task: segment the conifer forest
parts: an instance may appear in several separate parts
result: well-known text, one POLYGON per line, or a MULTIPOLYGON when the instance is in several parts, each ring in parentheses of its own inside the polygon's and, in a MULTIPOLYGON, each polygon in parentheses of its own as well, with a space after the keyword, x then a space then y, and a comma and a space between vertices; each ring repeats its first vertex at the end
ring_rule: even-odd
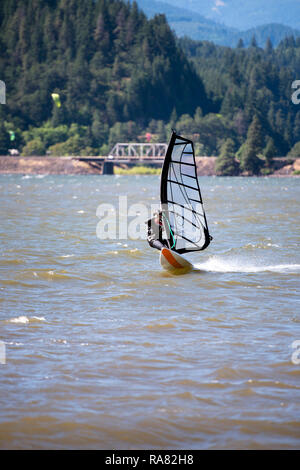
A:
POLYGON ((246 48, 241 38, 233 48, 217 45, 211 42, 176 37, 164 15, 157 15, 149 20, 136 3, 116 0, 2 0, 0 4, 0 79, 6 84, 7 104, 0 107, 0 155, 7 154, 9 148, 16 148, 23 155, 106 155, 116 142, 144 142, 146 134, 151 136, 151 142, 167 142, 172 129, 194 140, 197 156, 218 156, 218 170, 220 174, 266 174, 271 171, 273 157, 300 156, 300 106, 295 83, 300 77, 300 38, 286 37, 275 48, 269 38, 263 48, 259 47, 254 36, 246 48))

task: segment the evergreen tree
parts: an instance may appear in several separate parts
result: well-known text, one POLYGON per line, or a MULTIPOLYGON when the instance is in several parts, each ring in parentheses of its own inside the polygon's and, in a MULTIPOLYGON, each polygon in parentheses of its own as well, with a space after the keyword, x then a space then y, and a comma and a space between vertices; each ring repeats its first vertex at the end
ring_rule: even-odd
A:
POLYGON ((243 49, 244 47, 244 42, 242 38, 240 38, 237 44, 237 48, 239 49, 243 49))
POLYGON ((216 171, 218 175, 225 176, 235 176, 239 174, 239 164, 235 158, 234 147, 234 143, 232 139, 227 139, 222 146, 219 157, 217 158, 216 167, 216 171))
POLYGON ((250 47, 255 48, 257 48, 258 47, 256 37, 254 34, 251 39, 250 46, 250 47))
POLYGON ((271 40, 270 37, 268 37, 265 45, 265 50, 266 54, 270 55, 273 51, 273 45, 271 40))
MULTIPOLYGON (((24 136, 19 145, 33 141, 27 151, 41 148, 40 139, 45 148, 71 140, 67 145, 56 148, 75 151, 81 144, 86 148, 85 139, 70 134, 71 124, 75 121, 85 132, 89 147, 100 148, 108 143, 110 129, 118 122, 123 124, 114 128, 113 139, 126 135, 138 140, 145 133, 151 121, 155 122, 153 133, 168 137, 171 127, 179 127, 208 155, 216 155, 223 141, 230 138, 240 146, 239 155, 249 155, 256 156, 249 161, 260 163, 257 156, 268 142, 262 143, 258 153, 246 139, 246 129, 256 115, 260 116, 263 135, 271 136, 278 153, 285 155, 300 139, 300 110, 291 101, 291 84, 300 73, 300 39, 286 38, 274 49, 269 38, 264 49, 259 48, 254 37, 249 48, 244 49, 242 40, 233 48, 218 46, 210 42, 176 38, 162 14, 148 20, 135 2, 120 0, 24 0, 2 0, 0 8, 0 71, 9 91, 9 99, 5 108, 0 106, 0 120, 11 123, 13 128, 23 130, 24 136), (42 133, 47 123, 55 129, 64 125, 68 134, 62 141, 54 131, 50 140, 42 133), (63 102, 60 108, 53 108, 51 92, 59 93, 63 102), (29 129, 37 129, 40 135, 26 136, 29 129)), ((272 28, 269 34, 275 40, 272 28)))
POLYGON ((290 157, 296 158, 300 158, 300 141, 298 142, 296 142, 292 149, 288 152, 287 156, 290 157))
POLYGON ((247 139, 245 143, 245 147, 242 156, 241 165, 241 169, 245 172, 251 175, 258 174, 262 165, 262 161, 258 156, 262 150, 262 128, 259 120, 257 116, 255 115, 250 126, 249 127, 247 135, 247 139))
POLYGON ((188 112, 192 115, 198 105, 207 113, 209 103, 202 81, 180 49, 164 15, 158 15, 150 20, 139 9, 136 2, 125 2, 121 0, 59 0, 15 2, 11 9, 11 0, 2 0, 3 24, 0 33, 0 47, 4 52, 0 58, 0 69, 4 71, 4 79, 10 92, 10 98, 7 108, 9 115, 22 120, 22 127, 39 126, 51 118, 54 125, 69 124, 75 119, 80 123, 91 128, 95 111, 101 112, 103 124, 113 125, 116 121, 142 121, 146 124, 151 118, 167 120, 175 106, 179 114, 188 112), (50 94, 53 89, 62 96, 64 102, 61 108, 52 110, 50 94))
POLYGON ((264 155, 266 163, 266 167, 268 168, 272 168, 273 164, 273 160, 275 156, 276 157, 278 153, 277 152, 276 146, 275 146, 273 138, 269 138, 266 146, 264 151, 264 155))

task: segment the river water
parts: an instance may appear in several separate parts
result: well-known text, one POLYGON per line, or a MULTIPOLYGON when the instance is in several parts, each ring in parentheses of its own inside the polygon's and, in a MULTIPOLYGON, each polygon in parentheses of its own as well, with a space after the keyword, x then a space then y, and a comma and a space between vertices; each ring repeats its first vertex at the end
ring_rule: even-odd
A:
MULTIPOLYGON (((206 251, 186 256, 199 269, 183 276, 173 276, 161 270, 157 252, 149 247, 144 239, 118 239, 127 220, 124 212, 117 215, 117 238, 99 239, 99 208, 105 203, 116 206, 127 197, 127 204, 139 203, 147 207, 158 202, 159 176, 39 176, 1 175, 0 183, 0 448, 24 449, 295 449, 300 447, 300 337, 299 292, 300 257, 299 248, 299 213, 300 187, 298 178, 223 178, 203 177, 199 178, 210 230, 214 239, 206 251)), ((114 220, 115 213, 111 207, 109 220, 114 220)))

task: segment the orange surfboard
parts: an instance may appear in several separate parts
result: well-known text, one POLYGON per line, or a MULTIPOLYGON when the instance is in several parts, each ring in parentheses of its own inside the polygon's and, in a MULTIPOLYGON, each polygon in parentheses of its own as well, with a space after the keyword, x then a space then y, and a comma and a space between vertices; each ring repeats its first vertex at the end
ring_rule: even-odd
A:
POLYGON ((194 268, 192 264, 177 253, 166 248, 163 248, 160 253, 160 263, 162 267, 166 270, 175 274, 182 274, 190 271, 194 268))

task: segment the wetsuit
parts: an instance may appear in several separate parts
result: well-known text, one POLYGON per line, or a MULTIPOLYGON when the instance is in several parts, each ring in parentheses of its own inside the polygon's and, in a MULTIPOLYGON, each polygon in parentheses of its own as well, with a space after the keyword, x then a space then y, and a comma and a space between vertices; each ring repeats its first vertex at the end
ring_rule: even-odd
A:
POLYGON ((147 222, 148 230, 147 240, 150 246, 159 250, 160 250, 165 247, 169 248, 168 247, 168 243, 162 236, 163 226, 161 218, 161 214, 160 213, 159 220, 159 224, 156 223, 155 220, 158 217, 152 217, 154 218, 148 220, 147 222))

